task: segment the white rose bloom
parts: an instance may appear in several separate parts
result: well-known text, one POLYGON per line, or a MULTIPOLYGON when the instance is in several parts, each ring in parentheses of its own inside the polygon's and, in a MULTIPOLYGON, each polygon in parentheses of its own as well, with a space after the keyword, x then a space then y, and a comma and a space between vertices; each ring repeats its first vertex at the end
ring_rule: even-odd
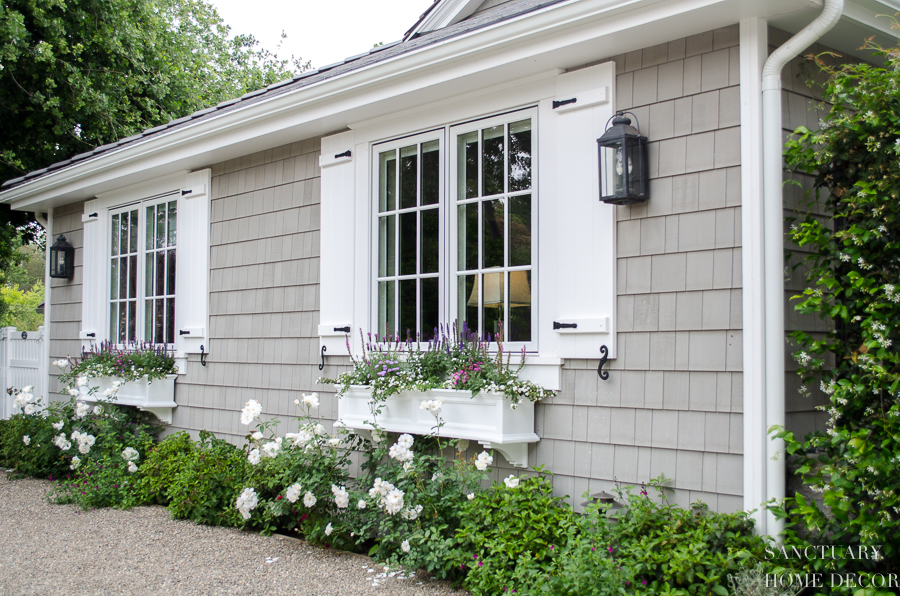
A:
POLYGON ((307 491, 303 498, 303 504, 308 508, 312 508, 316 504, 317 500, 315 496, 311 492, 307 491))
POLYGON ((419 505, 414 508, 409 508, 405 509, 401 512, 401 516, 405 519, 412 521, 416 520, 422 511, 424 506, 419 505))
POLYGON ((74 456, 71 461, 70 468, 70 469, 75 470, 79 467, 80 463, 80 459, 78 456, 74 456))
POLYGON ((326 536, 330 536, 333 531, 332 524, 328 523, 324 531, 324 532, 326 536))
POLYGON ((139 452, 132 447, 128 447, 122 451, 121 456, 127 461, 131 462, 137 460, 139 457, 139 452))
POLYGON ((27 415, 31 415, 35 413, 36 408, 33 403, 32 405, 31 403, 25 405, 24 409, 24 413, 27 415))
POLYGON ((58 431, 61 430, 64 426, 64 421, 60 421, 56 422, 51 424, 51 425, 54 429, 58 431))
POLYGON ((56 366, 61 369, 64 369, 68 367, 69 363, 66 359, 61 359, 54 362, 52 363, 56 366))
POLYGON ((251 517, 250 513, 258 504, 258 496, 253 488, 244 488, 236 502, 236 507, 246 521, 251 517))
POLYGON ((343 486, 339 487, 335 485, 332 485, 331 489, 334 496, 335 503, 338 508, 341 509, 347 508, 349 505, 349 494, 343 486))
POLYGON ((26 386, 21 389, 21 392, 27 394, 31 394, 33 390, 34 386, 28 385, 30 386, 26 386))
POLYGON ((70 387, 65 391, 71 396, 76 397, 80 395, 81 394, 79 390, 75 388, 71 387, 70 387))
POLYGON ((519 484, 519 479, 513 475, 509 475, 508 477, 503 480, 507 488, 516 488, 519 484))
POLYGON ((435 482, 444 480, 443 479, 443 474, 440 472, 435 472, 432 477, 432 481, 436 481, 435 482))
POLYGON ((250 399, 245 405, 241 412, 240 422, 245 425, 249 425, 257 418, 258 418, 262 411, 262 405, 256 400, 250 399))
POLYGON ((251 434, 251 438, 254 440, 258 441, 264 438, 264 436, 260 431, 256 431, 251 434))
POLYGON ((78 451, 83 454, 88 454, 90 451, 90 445, 89 445, 85 443, 80 443, 78 447, 78 451))
POLYGON ((401 544, 401 548, 405 553, 409 553, 411 549, 410 544, 408 540, 404 540, 401 544))
POLYGON ((255 465, 259 464, 260 460, 260 453, 259 449, 252 449, 249 453, 247 458, 250 464, 255 465))
POLYGON ((320 436, 326 434, 326 430, 324 426, 322 424, 318 423, 317 423, 313 429, 315 435, 320 436))
POLYGON ((83 376, 77 378, 76 383, 77 387, 84 387, 87 385, 88 379, 87 377, 83 376))
POLYGON ((280 442, 276 441, 272 441, 267 443, 262 446, 262 450, 265 455, 270 458, 275 458, 279 451, 281 446, 280 442))
POLYGON ((114 391, 115 390, 119 390, 117 389, 122 385, 122 381, 118 380, 117 380, 112 383, 114 391))
POLYGON ((299 399, 295 399, 293 403, 298 406, 300 406, 301 403, 299 399))
POLYGON ((475 496, 475 494, 474 493, 470 493, 467 495, 467 499, 471 501, 472 500, 474 500, 475 496))
POLYGON ((395 459, 400 462, 407 462, 411 460, 414 456, 413 452, 397 443, 389 448, 389 454, 391 458, 395 459))
POLYGON ((65 434, 59 434, 54 440, 54 444, 64 451, 68 451, 71 447, 71 443, 67 439, 65 434))
POLYGON ((413 468, 413 464, 408 461, 403 463, 403 468, 404 472, 410 472, 413 468))
POLYGON ((475 463, 476 468, 480 471, 485 471, 493 462, 493 457, 489 455, 486 451, 482 451, 477 457, 475 463))
POLYGON ((22 438, 23 442, 26 446, 30 444, 31 440, 29 435, 24 435, 22 438))
POLYGON ((365 509, 367 505, 365 501, 366 500, 359 500, 357 504, 358 509, 363 510, 365 509))
POLYGON ((75 412, 75 417, 80 419, 87 415, 90 411, 90 407, 87 403, 80 402, 76 405, 75 412))
POLYGON ((402 510, 404 505, 404 492, 398 489, 394 488, 387 493, 384 498, 384 504, 385 512, 390 515, 394 515, 402 510))
POLYGON ((397 444, 409 450, 413 445, 414 441, 413 437, 409 434, 402 434, 398 439, 397 444))
POLYGON ((341 440, 337 438, 333 438, 328 441, 330 446, 334 447, 338 447, 340 445, 341 441, 341 440))
POLYGON ((128 463, 128 470, 130 473, 134 473, 138 471, 138 466, 133 461, 128 463))
POLYGON ((295 503, 299 500, 302 489, 301 485, 299 483, 295 483, 287 489, 285 495, 286 499, 292 503, 295 503))
POLYGON ((93 409, 93 414, 98 416, 102 414, 102 410, 103 411, 101 406, 95 406, 93 409))
POLYGON ((319 401, 317 392, 310 394, 302 394, 302 402, 306 407, 310 408, 314 408, 319 406, 319 401))
POLYGON ((428 411, 435 416, 439 415, 442 407, 443 402, 443 398, 439 398, 435 400, 428 400, 420 402, 420 408, 428 411))

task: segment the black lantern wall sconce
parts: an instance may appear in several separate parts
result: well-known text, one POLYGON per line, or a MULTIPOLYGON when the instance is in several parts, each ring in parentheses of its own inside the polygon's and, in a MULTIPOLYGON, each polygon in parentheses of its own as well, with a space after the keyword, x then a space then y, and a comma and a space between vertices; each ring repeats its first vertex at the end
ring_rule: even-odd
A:
POLYGON ((59 235, 56 241, 50 248, 50 268, 49 276, 52 278, 72 278, 74 275, 74 255, 75 249, 66 239, 64 235, 59 235))
POLYGON ((599 157, 600 200, 605 203, 617 205, 626 205, 646 201, 649 197, 649 174, 648 139, 640 134, 639 130, 631 126, 631 120, 625 114, 631 114, 637 123, 637 118, 633 113, 620 111, 610 119, 612 126, 607 121, 607 127, 603 135, 597 140, 599 157))

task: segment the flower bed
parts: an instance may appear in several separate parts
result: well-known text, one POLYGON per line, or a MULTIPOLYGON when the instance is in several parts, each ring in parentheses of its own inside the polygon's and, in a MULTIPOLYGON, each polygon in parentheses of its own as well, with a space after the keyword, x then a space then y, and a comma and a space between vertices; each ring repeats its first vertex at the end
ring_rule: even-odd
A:
POLYGON ((347 427, 368 433, 378 427, 386 431, 426 435, 435 431, 436 421, 431 409, 422 406, 422 402, 440 404, 441 426, 438 434, 445 437, 478 441, 486 448, 499 450, 511 464, 520 467, 528 467, 528 444, 540 441, 539 436, 534 431, 534 403, 529 401, 521 402, 512 409, 502 393, 481 392, 474 396, 471 391, 433 389, 423 392, 406 391, 392 395, 376 408, 371 387, 351 386, 341 397, 338 403, 338 417, 347 427))

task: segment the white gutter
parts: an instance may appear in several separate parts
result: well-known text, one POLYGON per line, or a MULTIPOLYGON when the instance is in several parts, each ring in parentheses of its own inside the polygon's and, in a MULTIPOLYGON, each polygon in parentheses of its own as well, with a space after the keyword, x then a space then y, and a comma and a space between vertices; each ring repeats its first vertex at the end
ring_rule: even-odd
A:
MULTIPOLYGON (((765 318, 766 428, 785 425, 785 351, 784 294, 783 167, 783 144, 781 90, 781 72, 786 64, 829 31, 839 21, 843 8, 844 0, 824 0, 824 8, 819 17, 770 55, 763 69, 762 86, 763 130, 765 318)), ((781 502, 785 496, 786 459, 783 439, 773 439, 767 442, 766 497, 781 502)), ((767 534, 777 537, 784 531, 784 522, 767 511, 767 534)))

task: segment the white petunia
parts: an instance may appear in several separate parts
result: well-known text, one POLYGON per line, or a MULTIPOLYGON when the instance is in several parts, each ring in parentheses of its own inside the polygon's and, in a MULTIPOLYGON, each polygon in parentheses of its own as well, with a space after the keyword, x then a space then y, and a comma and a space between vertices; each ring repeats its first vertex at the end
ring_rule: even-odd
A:
POLYGON ((332 523, 328 523, 324 531, 324 532, 326 536, 330 536, 333 531, 332 523))
POLYGON ((508 477, 503 480, 507 488, 516 488, 519 484, 519 479, 513 475, 509 475, 508 477))
POLYGON ((137 460, 139 457, 139 452, 132 447, 128 447, 122 451, 121 456, 127 461, 131 462, 137 460))
POLYGON ((57 422, 51 424, 51 425, 55 430, 60 431, 64 426, 64 421, 59 421, 57 422))
POLYGON ((260 463, 260 453, 259 449, 254 449, 249 452, 247 459, 250 464, 255 466, 260 463))
POLYGON ((251 399, 245 405, 241 412, 240 418, 240 422, 245 425, 249 425, 257 418, 258 418, 262 411, 262 406, 258 401, 251 399))
POLYGON ((258 496, 253 488, 244 488, 236 502, 236 507, 246 521, 251 517, 250 513, 258 504, 258 496))
POLYGON ((319 406, 319 401, 317 392, 310 394, 303 394, 301 400, 303 405, 309 408, 314 408, 319 406))
POLYGON ((397 444, 409 450, 413 445, 414 441, 413 437, 409 434, 401 434, 397 441, 397 444))
POLYGON ((26 446, 30 444, 31 440, 30 436, 28 435, 24 435, 22 438, 23 442, 26 446))
POLYGON ((410 544, 408 540, 404 540, 401 544, 401 548, 405 553, 409 553, 411 549, 410 544))
POLYGON ((307 491, 303 498, 303 503, 307 508, 311 508, 317 503, 317 499, 311 492, 307 491))
POLYGON ((482 451, 477 457, 475 463, 476 468, 480 471, 485 471, 493 462, 493 457, 489 455, 486 451, 482 451))
POLYGON ((339 487, 335 485, 331 485, 331 489, 334 496, 335 503, 338 508, 341 509, 347 508, 349 505, 349 494, 343 486, 339 487))
POLYGON ((357 504, 358 509, 363 510, 365 509, 367 505, 365 500, 359 500, 357 504))
POLYGON ((290 503, 295 503, 299 500, 302 489, 301 485, 299 483, 295 483, 286 490, 285 496, 290 503))

